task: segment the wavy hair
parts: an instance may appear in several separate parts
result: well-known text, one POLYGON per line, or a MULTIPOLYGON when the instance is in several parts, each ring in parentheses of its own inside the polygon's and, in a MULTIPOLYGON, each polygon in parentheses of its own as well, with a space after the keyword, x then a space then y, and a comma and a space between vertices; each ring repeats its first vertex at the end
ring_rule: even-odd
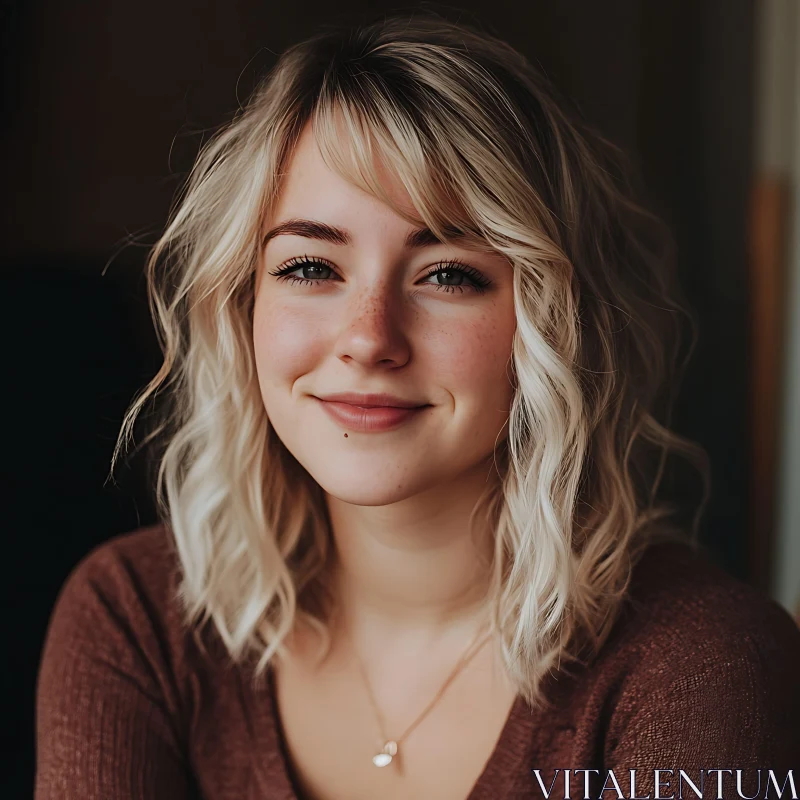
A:
POLYGON ((166 229, 150 252, 146 265, 149 300, 164 357, 159 373, 136 395, 123 420, 111 467, 133 438, 134 422, 149 400, 166 400, 144 442, 161 442, 154 479, 159 514, 172 532, 181 568, 179 597, 189 628, 210 624, 234 663, 255 656, 254 678, 261 677, 299 617, 328 638, 332 597, 326 579, 334 552, 323 490, 286 449, 269 422, 256 378, 252 332, 254 284, 263 221, 279 195, 281 174, 304 125, 310 124, 327 165, 413 222, 387 195, 374 170, 377 153, 406 188, 421 219, 444 242, 453 232, 507 256, 511 264, 517 325, 509 367, 515 387, 506 437, 494 450, 499 479, 480 498, 472 517, 489 521, 495 534, 488 603, 509 674, 529 704, 545 703, 541 681, 550 669, 596 655, 620 613, 634 563, 656 539, 679 539, 693 545, 711 486, 707 451, 669 429, 676 387, 696 340, 696 323, 676 283, 674 244, 664 224, 635 201, 631 169, 623 153, 572 112, 543 74, 509 44, 476 27, 417 10, 349 26, 329 26, 285 51, 239 112, 204 145, 172 208, 166 229), (669 454, 701 474, 703 493, 690 527, 674 520, 685 505, 662 498, 669 454), (679 361, 685 322, 692 334, 688 355, 679 361))

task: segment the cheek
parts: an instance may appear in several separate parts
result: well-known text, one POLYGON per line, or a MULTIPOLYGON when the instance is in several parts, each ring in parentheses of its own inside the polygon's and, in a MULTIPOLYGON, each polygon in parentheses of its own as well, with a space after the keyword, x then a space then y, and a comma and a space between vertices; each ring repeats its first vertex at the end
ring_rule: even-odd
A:
POLYGON ((457 322, 432 335, 429 344, 429 354, 443 385, 467 395, 485 398, 495 403, 499 397, 504 404, 512 391, 506 374, 506 366, 511 356, 515 324, 513 308, 508 311, 490 307, 487 312, 474 319, 457 322))
POLYGON ((321 323, 318 316, 275 303, 264 302, 255 306, 253 322, 254 350, 259 381, 264 391, 276 386, 283 386, 309 371, 321 358, 325 340, 320 329, 321 323))

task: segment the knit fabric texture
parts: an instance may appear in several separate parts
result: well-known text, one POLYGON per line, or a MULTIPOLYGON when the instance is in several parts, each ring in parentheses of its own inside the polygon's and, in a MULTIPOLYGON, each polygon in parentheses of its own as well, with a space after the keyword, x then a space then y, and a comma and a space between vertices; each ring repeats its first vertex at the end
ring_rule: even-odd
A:
MULTIPOLYGON (((536 711, 518 697, 485 767, 465 800, 509 800, 513 798, 778 797, 792 797, 791 780, 800 792, 800 630, 786 610, 762 593, 731 576, 703 550, 672 542, 651 545, 634 569, 624 610, 598 656, 587 665, 550 675, 545 687, 552 708, 536 711)), ((213 648, 203 655, 183 626, 175 594, 180 568, 169 529, 160 524, 115 537, 95 548, 76 565, 62 587, 50 619, 37 679, 35 800, 302 800, 281 732, 273 681, 254 689, 244 667, 229 664, 213 648)))

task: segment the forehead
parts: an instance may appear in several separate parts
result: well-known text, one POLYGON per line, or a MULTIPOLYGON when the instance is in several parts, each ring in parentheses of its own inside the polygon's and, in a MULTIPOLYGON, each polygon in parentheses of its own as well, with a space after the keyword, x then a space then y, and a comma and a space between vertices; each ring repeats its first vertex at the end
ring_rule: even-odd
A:
MULTIPOLYGON (((268 224, 300 215, 337 223, 345 227, 356 227, 365 215, 369 215, 374 225, 376 216, 381 222, 407 227, 411 225, 387 205, 348 181, 325 162, 310 125, 306 124, 284 168, 277 199, 268 224)), ((393 204, 421 224, 421 219, 406 189, 380 158, 375 155, 372 167, 393 204)))

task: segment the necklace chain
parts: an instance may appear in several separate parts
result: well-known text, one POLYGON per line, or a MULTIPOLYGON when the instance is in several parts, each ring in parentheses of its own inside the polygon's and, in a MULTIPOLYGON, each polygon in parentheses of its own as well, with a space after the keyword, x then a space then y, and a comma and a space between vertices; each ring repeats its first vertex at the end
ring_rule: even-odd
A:
POLYGON ((480 640, 483 625, 472 639, 459 660, 433 698, 423 710, 398 738, 389 740, 385 733, 383 719, 374 696, 366 671, 364 664, 355 647, 353 649, 368 696, 377 720, 379 729, 384 742, 383 750, 373 757, 373 763, 377 766, 386 766, 397 753, 398 745, 420 724, 433 708, 453 681, 492 636, 490 631, 480 640))

